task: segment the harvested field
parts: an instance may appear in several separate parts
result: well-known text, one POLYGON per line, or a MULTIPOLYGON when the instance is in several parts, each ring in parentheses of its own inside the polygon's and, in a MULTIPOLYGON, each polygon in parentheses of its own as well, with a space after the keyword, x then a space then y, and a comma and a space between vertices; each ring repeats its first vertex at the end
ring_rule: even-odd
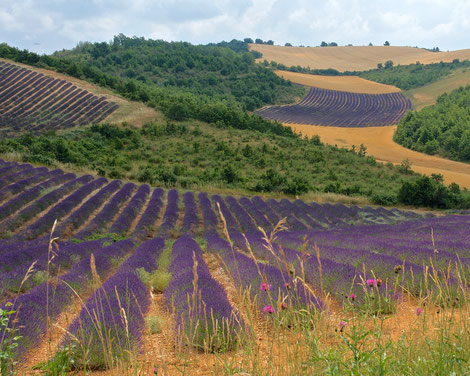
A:
POLYGON ((400 89, 391 85, 387 85, 371 81, 355 76, 325 76, 306 74, 294 72, 278 70, 274 72, 285 79, 297 84, 331 90, 343 91, 355 93, 372 94, 382 94, 400 92, 400 89))
POLYGON ((309 47, 291 47, 250 44, 249 49, 258 51, 264 55, 257 61, 275 61, 290 66, 296 66, 309 67, 313 69, 326 69, 331 68, 341 71, 362 71, 376 68, 378 63, 383 63, 390 59, 396 64, 406 65, 414 63, 418 61, 424 64, 437 63, 441 61, 446 62, 450 62, 457 58, 461 60, 470 59, 470 49, 459 50, 446 52, 433 52, 423 49, 410 47, 380 46, 309 47))
POLYGON ((363 143, 367 148, 367 154, 372 155, 379 161, 388 162, 399 164, 406 159, 410 160, 412 170, 428 175, 435 173, 439 173, 443 175, 447 184, 454 182, 458 184, 462 187, 470 188, 470 164, 463 163, 449 160, 435 156, 428 155, 407 149, 395 143, 392 139, 396 126, 357 128, 352 129, 335 127, 316 126, 300 124, 287 124, 296 131, 308 136, 319 135, 321 140, 327 144, 336 145, 349 148, 353 145, 358 146, 363 143))
POLYGON ((448 93, 462 86, 470 85, 470 70, 466 69, 462 70, 457 70, 450 75, 439 80, 419 88, 414 89, 404 92, 405 96, 411 100, 414 109, 419 110, 427 106, 435 104, 438 96, 444 93, 448 93))

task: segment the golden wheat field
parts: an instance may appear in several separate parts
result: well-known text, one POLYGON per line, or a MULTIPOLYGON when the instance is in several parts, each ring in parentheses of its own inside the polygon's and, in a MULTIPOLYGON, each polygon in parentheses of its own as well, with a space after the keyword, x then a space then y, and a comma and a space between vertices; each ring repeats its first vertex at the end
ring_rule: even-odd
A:
POLYGON ((410 150, 395 143, 392 139, 396 126, 382 127, 352 128, 325 127, 300 124, 286 124, 302 134, 308 136, 319 135, 322 141, 328 144, 349 148, 353 145, 357 147, 361 144, 367 146, 367 155, 373 155, 377 160, 396 164, 400 164, 403 160, 408 159, 411 163, 411 167, 414 171, 429 175, 433 173, 439 173, 443 175, 447 184, 454 182, 458 184, 462 187, 470 188, 470 164, 453 161, 435 156, 432 156, 410 150))
POLYGON ((369 94, 382 94, 400 92, 400 89, 391 85, 387 85, 371 81, 355 76, 326 76, 306 74, 294 72, 277 70, 276 73, 277 74, 285 79, 298 84, 332 90, 369 94))
POLYGON ((389 60, 393 61, 395 66, 399 64, 404 65, 415 63, 418 61, 424 64, 437 63, 441 61, 446 62, 450 62, 455 59, 465 60, 470 58, 470 49, 466 49, 446 52, 432 52, 424 49, 411 47, 386 46, 349 46, 327 47, 290 47, 255 44, 250 44, 249 49, 259 51, 263 56, 257 61, 274 61, 289 66, 296 66, 309 67, 313 69, 326 69, 331 68, 341 71, 362 71, 376 68, 378 63, 383 63, 389 60))

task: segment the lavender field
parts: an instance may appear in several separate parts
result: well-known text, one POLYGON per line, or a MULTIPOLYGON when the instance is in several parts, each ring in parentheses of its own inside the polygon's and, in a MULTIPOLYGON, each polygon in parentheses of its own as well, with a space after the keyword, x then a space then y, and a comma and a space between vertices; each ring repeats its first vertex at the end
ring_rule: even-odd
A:
MULTIPOLYGON (((416 296, 434 293, 428 282, 430 269, 450 271, 444 275, 450 295, 458 299, 461 278, 451 272, 451 266, 460 265, 468 272, 470 263, 470 213, 439 215, 389 208, 307 202, 296 199, 270 199, 213 195, 202 192, 185 192, 174 189, 167 190, 86 175, 82 176, 19 163, 0 161, 0 305, 17 312, 15 324, 20 338, 14 351, 17 356, 26 356, 44 340, 48 328, 47 319, 54 321, 81 295, 85 303, 60 343, 67 344, 74 338, 86 335, 95 357, 100 358, 100 338, 106 337, 111 347, 121 355, 141 349, 145 320, 151 300, 150 281, 157 272, 166 272, 169 278, 162 291, 166 308, 175 314, 175 338, 191 332, 191 344, 197 348, 206 346, 211 332, 227 337, 246 329, 246 323, 228 297, 226 288, 214 278, 206 258, 214 256, 229 270, 235 289, 248 291, 257 302, 259 312, 275 313, 289 306, 317 311, 325 310, 324 296, 328 295, 344 306, 359 308, 372 299, 390 299, 387 306, 375 306, 385 312, 393 301, 398 301, 405 289, 416 296), (52 250, 48 248, 50 232, 57 219, 53 237, 59 238, 52 250), (98 317, 108 330, 100 332, 95 321, 98 317), (199 319, 202 323, 195 329, 187 324, 199 319), (276 227, 281 220, 283 229, 276 227)), ((209 341, 211 349, 233 346, 234 336, 230 342, 209 341)))
POLYGON ((411 102, 400 93, 382 94, 362 94, 315 88, 311 88, 306 97, 299 103, 292 105, 266 107, 255 112, 268 119, 275 120, 285 123, 308 124, 314 125, 344 127, 359 127, 382 126, 397 124, 402 117, 411 109, 411 102))
POLYGON ((36 133, 47 131, 67 128, 99 122, 115 111, 119 107, 114 103, 108 102, 105 97, 98 97, 64 80, 56 79, 0 60, 0 133, 2 137, 25 131, 30 131, 36 133))

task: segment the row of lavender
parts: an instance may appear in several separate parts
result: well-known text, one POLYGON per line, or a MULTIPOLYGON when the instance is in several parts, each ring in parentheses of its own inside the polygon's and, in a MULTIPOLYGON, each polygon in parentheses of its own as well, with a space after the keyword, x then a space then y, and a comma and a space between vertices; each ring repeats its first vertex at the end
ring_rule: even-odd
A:
MULTIPOLYGON (((146 185, 140 186, 86 176, 79 178, 72 176, 66 182, 55 184, 58 188, 37 199, 48 209, 40 211, 41 205, 28 205, 17 213, 35 213, 29 223, 15 222, 19 228, 12 237, 0 244, 0 281, 10 291, 3 291, 1 300, 6 302, 11 292, 17 292, 22 277, 34 260, 36 273, 22 286, 19 297, 12 300, 14 307, 22 306, 20 315, 22 342, 20 353, 41 341, 47 326, 43 311, 49 296, 58 296, 47 309, 54 320, 73 299, 72 287, 79 294, 92 289, 98 278, 105 281, 115 264, 127 256, 132 255, 108 281, 88 299, 79 319, 69 329, 70 334, 100 337, 93 318, 98 317, 113 334, 110 338, 112 346, 119 344, 115 351, 138 348, 145 313, 149 302, 148 290, 136 273, 141 267, 149 274, 158 269, 158 260, 165 239, 180 237, 173 245, 170 269, 172 279, 165 293, 167 304, 176 314, 176 330, 195 346, 212 349, 224 347, 230 348, 231 341, 216 342, 216 338, 233 338, 243 326, 236 311, 229 303, 225 291, 212 277, 205 262, 202 248, 191 238, 204 233, 208 251, 219 255, 227 266, 236 288, 247 289, 258 298, 262 309, 268 312, 285 309, 289 306, 323 308, 320 293, 327 292, 347 298, 349 303, 362 301, 360 281, 372 281, 373 287, 387 286, 397 279, 397 266, 401 281, 414 280, 421 284, 424 274, 423 264, 431 257, 436 265, 443 266, 451 259, 468 265, 470 237, 468 232, 469 216, 423 217, 418 214, 380 208, 361 208, 354 206, 309 204, 299 200, 269 200, 213 196, 188 192, 183 195, 184 213, 180 208, 180 196, 177 190, 169 190, 165 201, 163 189, 150 190, 146 185), (41 220, 51 222, 55 215, 62 219, 57 232, 69 231, 71 238, 88 239, 88 235, 116 231, 131 239, 108 245, 109 239, 80 242, 62 242, 53 254, 53 267, 48 271, 56 283, 46 284, 39 273, 51 265, 46 243, 48 230, 42 230, 41 220), (287 229, 277 234, 273 231, 279 220, 285 217, 287 229), (396 225, 376 225, 379 219, 387 219, 396 225), (156 234, 160 237, 144 243, 133 253, 139 243, 156 234), (111 304, 97 304, 104 298, 111 304), (210 335, 222 331, 223 337, 210 335), (318 254, 311 244, 319 245, 318 254)), ((35 176, 49 173, 29 165, 0 161, 0 196, 4 192, 0 208, 50 179, 35 176), (27 189, 18 194, 14 186, 27 189)), ((16 217, 14 213, 0 222, 0 226, 16 217)), ((102 361, 103 353, 97 350, 98 362, 102 361)), ((95 341, 94 348, 103 348, 103 344, 95 341)), ((54 178, 67 174, 56 172, 54 178)))
POLYGON ((306 97, 297 104, 285 106, 271 106, 257 111, 258 114, 264 117, 282 122, 328 126, 351 127, 385 126, 397 123, 411 108, 411 102, 400 93, 384 94, 362 94, 315 88, 311 88, 306 97))
POLYGON ((4 62, 0 62, 0 126, 1 134, 5 136, 18 131, 32 131, 36 132, 76 126, 99 122, 118 108, 116 104, 108 101, 103 97, 99 98, 84 90, 75 87, 72 83, 43 75, 21 67, 4 62))
MULTIPOLYGON (((316 225, 320 215, 312 206, 298 201, 292 203, 287 200, 277 203, 271 199, 267 203, 255 197, 250 204, 245 200, 240 200, 241 206, 234 198, 228 197, 224 201, 220 196, 214 196, 215 201, 226 223, 227 237, 235 247, 246 255, 252 255, 270 265, 282 270, 283 267, 292 274, 300 275, 314 287, 342 298, 351 298, 359 305, 368 292, 364 288, 368 280, 375 288, 377 280, 384 294, 391 296, 397 293, 397 285, 416 294, 428 293, 430 274, 435 267, 437 275, 445 279, 446 286, 455 293, 462 286, 457 283, 468 281, 470 276, 470 215, 455 215, 421 218, 393 225, 379 225, 333 226, 327 228, 316 225), (272 235, 256 228, 255 218, 261 218, 262 213, 272 224, 281 218, 278 213, 287 218, 288 230, 279 233, 268 241, 272 235), (457 272, 453 275, 448 273, 451 268, 457 272)), ((227 254, 227 248, 215 230, 206 231, 206 238, 211 249, 227 254)), ((209 201, 201 199, 202 210, 208 221, 215 216, 209 201)), ((344 211, 343 219, 348 217, 348 211, 344 211)))
MULTIPOLYGON (((265 202, 257 196, 251 200, 244 198, 240 199, 240 205, 233 197, 228 197, 227 201, 235 212, 241 205, 245 207, 246 211, 238 223, 229 223, 230 228, 240 232, 253 233, 257 231, 257 226, 261 226, 269 231, 282 217, 286 217, 291 230, 302 231, 334 226, 346 226, 351 223, 364 222, 374 223, 374 219, 382 215, 395 220, 402 219, 407 216, 415 217, 416 214, 382 209, 348 207, 341 205, 329 205, 307 204, 299 200, 293 202, 282 200, 278 203, 274 200, 269 200, 265 202), (250 216, 255 220, 251 221, 250 216)), ((13 236, 13 241, 25 240, 25 234, 32 238, 37 235, 46 233, 45 229, 50 228, 53 218, 60 218, 60 214, 67 214, 66 208, 76 207, 77 199, 86 195, 93 188, 104 184, 104 179, 90 181, 91 177, 85 175, 80 183, 87 183, 73 194, 54 206, 41 218, 13 236)), ((127 201, 134 184, 127 184, 106 204, 94 219, 77 234, 93 234, 106 231, 111 223, 123 202, 127 201)), ((60 224, 59 229, 67 228, 73 230, 79 228, 98 207, 104 203, 120 184, 115 180, 91 197, 60 224)), ((62 193, 67 193, 74 188, 73 184, 66 184, 42 197, 35 203, 20 211, 19 215, 9 218, 1 224, 8 229, 12 229, 21 225, 19 219, 29 218, 40 213, 40 209, 52 200, 60 198, 62 193)), ((168 203, 165 217, 159 230, 160 235, 169 234, 169 229, 175 226, 178 215, 178 193, 173 190, 168 196, 168 203)), ((144 185, 130 202, 130 204, 111 228, 123 228, 119 223, 125 221, 129 227, 129 212, 139 212, 138 208, 142 206, 145 195, 149 189, 144 185)), ((198 221, 194 196, 190 191, 184 197, 187 214, 184 220, 182 228, 183 232, 190 228, 197 229, 198 221)), ((8 175, 9 169, 16 171, 22 168, 29 170, 31 166, 13 164, 2 169, 10 180, 14 176, 19 177, 18 172, 8 175)), ((153 192, 156 197, 156 207, 162 207, 160 199, 163 192, 159 190, 153 192)), ((149 228, 153 223, 146 218, 151 212, 147 211, 146 215, 142 216, 141 222, 146 222, 149 228)), ((142 226, 137 225, 136 229, 143 237, 142 226)), ((295 240, 290 237, 289 241, 298 247, 295 240)), ((10 201, 17 202, 18 196, 6 203, 7 207, 10 201)), ((153 211, 154 219, 159 215, 153 211)), ((37 192, 37 186, 31 189, 37 192)), ((85 237, 76 235, 81 239, 85 237)))
MULTIPOLYGON (((73 174, 66 174, 59 170, 48 171, 44 168, 35 168, 30 165, 4 162, 0 168, 0 232, 10 238, 0 242, 2 244, 38 239, 44 240, 55 220, 60 221, 55 234, 63 238, 85 239, 95 235, 109 232, 126 237, 138 232, 140 236, 144 236, 145 229, 153 227, 159 216, 159 211, 145 210, 151 188, 145 184, 137 188, 133 183, 123 184, 117 180, 109 182, 104 178, 95 179, 89 175, 77 177, 73 174)), ((346 226, 359 223, 393 222, 415 217, 415 213, 379 208, 324 204, 307 204, 300 200, 290 201, 285 199, 264 201, 257 196, 252 199, 240 198, 240 205, 234 197, 228 197, 227 202, 234 207, 242 205, 254 219, 255 223, 244 220, 240 232, 254 232, 259 225, 269 231, 282 217, 286 217, 291 230, 302 230, 335 226, 346 226), (299 218, 292 213, 302 213, 299 208, 307 208, 310 214, 299 218)), ((164 220, 154 230, 160 236, 167 236, 175 226, 179 216, 179 193, 175 190, 169 190, 164 220)), ((200 231, 197 202, 192 192, 187 192, 182 199, 186 214, 178 231, 194 233, 200 231)), ((163 207, 163 191, 158 189, 152 193, 151 203, 158 209, 163 207)))

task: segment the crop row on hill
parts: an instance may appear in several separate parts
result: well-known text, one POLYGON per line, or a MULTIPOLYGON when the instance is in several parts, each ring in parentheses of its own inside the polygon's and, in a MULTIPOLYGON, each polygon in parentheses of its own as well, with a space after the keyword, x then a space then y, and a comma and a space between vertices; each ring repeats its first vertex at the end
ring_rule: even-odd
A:
POLYGON ((395 124, 402 118, 411 107, 411 102, 400 93, 382 94, 362 94, 316 88, 311 88, 306 97, 299 103, 292 105, 267 107, 257 111, 261 116, 282 122, 289 123, 344 127, 354 127, 385 126, 395 124))
MULTIPOLYGON (((150 299, 148 285, 161 273, 169 273, 170 278, 163 286, 167 309, 175 313, 175 337, 203 350, 227 350, 232 348, 244 326, 243 320, 232 307, 224 287, 214 280, 204 258, 203 253, 218 255, 234 276, 235 287, 247 289, 258 302, 258 310, 276 313, 288 306, 317 310, 325 309, 321 297, 312 291, 327 291, 348 306, 372 308, 375 312, 392 312, 403 290, 422 297, 439 293, 429 282, 426 265, 446 269, 449 262, 470 265, 470 245, 467 231, 470 215, 452 215, 437 217, 402 210, 312 203, 299 200, 224 197, 202 193, 155 190, 103 179, 69 177, 69 182, 76 182, 66 190, 61 189, 69 183, 57 182, 50 192, 39 198, 26 200, 27 195, 11 193, 0 202, 1 212, 20 196, 25 200, 17 210, 0 221, 1 230, 9 228, 10 236, 0 242, 0 259, 1 301, 14 304, 9 309, 17 312, 16 320, 7 325, 16 325, 19 347, 14 350, 17 355, 26 354, 43 340, 50 320, 54 321, 72 302, 76 295, 87 297, 79 314, 69 327, 61 345, 72 346, 84 334, 87 338, 87 367, 112 366, 114 359, 138 351, 150 299), (53 232, 61 241, 48 253, 49 234, 55 220, 60 222, 53 232), (275 226, 285 217, 285 230, 276 234, 275 226), (292 266, 289 272, 279 264, 280 258, 292 266), (34 267, 26 281, 22 278, 34 261, 34 267), (259 228, 274 236, 269 242, 259 228), (36 207, 33 217, 24 215, 36 207), (48 318, 43 315, 48 303, 48 318), (294 275, 302 275, 302 283, 294 275), (53 283, 43 278, 47 274, 53 283), (376 300, 370 305, 371 296, 376 300)), ((21 181, 36 176, 24 193, 48 180, 47 170, 0 160, 0 176, 6 183, 2 189, 10 190, 21 181)), ((460 290, 456 276, 448 274, 449 294, 458 299, 460 290)), ((76 365, 84 367, 82 351, 73 354, 81 359, 76 365)), ((452 304, 441 295, 443 305, 452 304)))
POLYGON ((31 65, 55 70, 77 78, 89 80, 101 86, 109 88, 129 99, 143 102, 162 111, 169 119, 180 120, 191 118, 226 127, 257 130, 262 132, 290 136, 294 136, 292 130, 274 122, 267 121, 258 116, 246 113, 245 109, 253 109, 266 103, 291 102, 304 93, 304 89, 287 82, 268 69, 255 65, 251 53, 236 53, 227 48, 217 47, 192 46, 187 43, 171 43, 122 37, 118 38, 110 45, 106 43, 83 46, 83 55, 79 46, 76 53, 66 57, 42 56, 26 51, 22 51, 4 44, 0 44, 0 57, 31 65), (156 49, 162 53, 161 59, 164 66, 159 74, 171 82, 165 85, 160 79, 154 82, 151 78, 154 73, 146 71, 141 74, 144 79, 130 78, 124 73, 130 60, 133 66, 141 66, 146 69, 158 64, 152 60, 159 57, 152 53, 156 49), (189 69, 183 59, 186 68, 180 69, 180 52, 189 59, 197 58, 202 81, 196 85, 191 75, 185 77, 186 70, 196 69, 196 65, 189 69), (233 74, 222 74, 226 61, 234 70, 233 74), (118 55, 115 60, 103 57, 113 53, 113 48, 118 55), (201 90, 190 91, 193 85, 201 90), (208 88, 209 92, 204 92, 203 88, 208 88))
POLYGON ((99 98, 84 90, 78 88, 68 82, 39 74, 30 70, 0 61, 0 131, 2 136, 11 136, 26 131, 37 133, 51 130, 68 128, 76 126, 99 122, 118 108, 116 104, 108 102, 104 97, 99 98))

